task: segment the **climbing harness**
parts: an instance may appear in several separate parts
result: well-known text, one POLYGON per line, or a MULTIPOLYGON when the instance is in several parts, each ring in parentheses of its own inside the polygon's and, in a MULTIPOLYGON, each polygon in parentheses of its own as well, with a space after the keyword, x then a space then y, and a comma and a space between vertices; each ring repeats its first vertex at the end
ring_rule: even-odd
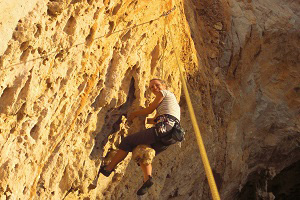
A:
POLYGON ((177 52, 175 47, 171 30, 170 26, 168 23, 168 28, 170 32, 171 40, 174 51, 175 52, 176 62, 180 72, 181 81, 183 85, 183 88, 190 115, 195 133, 196 138, 200 153, 200 154, 204 167, 207 177, 210 188, 212 194, 213 200, 220 200, 220 198, 216 184, 213 175, 209 162, 207 155, 198 125, 194 111, 191 101, 186 82, 185 78, 183 73, 184 69, 182 69, 180 64, 179 64, 177 52))
POLYGON ((184 140, 185 131, 183 129, 180 125, 180 121, 175 117, 171 115, 167 114, 165 114, 157 117, 154 121, 156 122, 155 127, 155 132, 157 139, 163 143, 164 145, 168 146, 177 142, 180 142, 184 140))

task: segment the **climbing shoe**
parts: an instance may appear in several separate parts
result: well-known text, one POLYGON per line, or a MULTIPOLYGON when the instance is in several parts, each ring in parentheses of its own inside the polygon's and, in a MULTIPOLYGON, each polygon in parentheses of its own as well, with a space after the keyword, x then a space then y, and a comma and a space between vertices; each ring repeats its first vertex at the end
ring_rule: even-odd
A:
POLYGON ((105 169, 106 166, 101 166, 100 169, 100 174, 101 172, 104 176, 109 177, 110 175, 114 170, 110 171, 105 169))
POLYGON ((141 196, 142 195, 146 194, 148 190, 154 183, 151 176, 149 176, 149 179, 145 182, 144 183, 141 188, 137 191, 137 195, 141 196))

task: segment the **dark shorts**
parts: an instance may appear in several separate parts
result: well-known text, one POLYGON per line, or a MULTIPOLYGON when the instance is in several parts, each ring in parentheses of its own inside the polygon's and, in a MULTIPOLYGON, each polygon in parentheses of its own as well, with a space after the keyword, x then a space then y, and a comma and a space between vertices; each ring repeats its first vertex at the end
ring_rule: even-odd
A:
POLYGON ((122 140, 118 148, 127 152, 132 152, 135 147, 142 144, 150 145, 155 151, 156 153, 156 155, 161 152, 167 149, 169 147, 164 145, 157 139, 157 138, 155 130, 155 127, 150 128, 145 130, 143 130, 134 134, 129 135, 122 140))

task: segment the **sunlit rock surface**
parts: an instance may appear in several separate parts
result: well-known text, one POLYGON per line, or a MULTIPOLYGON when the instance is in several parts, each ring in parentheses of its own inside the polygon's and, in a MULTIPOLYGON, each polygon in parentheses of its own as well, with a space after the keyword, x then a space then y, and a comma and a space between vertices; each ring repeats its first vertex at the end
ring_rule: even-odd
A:
POLYGON ((297 198, 299 194, 300 126, 300 57, 299 52, 300 2, 290 0, 264 0, 248 1, 226 0, 147 1, 69 0, 35 1, 5 0, 0 2, 0 172, 0 199, 137 199, 136 192, 143 182, 141 169, 131 159, 131 153, 108 179, 100 174, 95 190, 89 187, 96 177, 100 164, 109 162, 122 138, 139 130, 146 128, 143 117, 134 120, 132 124, 127 124, 126 113, 148 105, 154 97, 148 89, 148 81, 155 77, 165 79, 180 103, 182 111, 182 126, 187 130, 186 139, 179 145, 173 145, 153 159, 153 173, 155 184, 142 199, 212 199, 194 135, 184 96, 181 92, 181 83, 176 58, 177 54, 179 64, 184 67, 190 93, 208 155, 222 199, 252 199, 297 198), (167 16, 160 16, 175 6, 177 8, 167 16), (174 40, 172 45, 171 34, 174 40))

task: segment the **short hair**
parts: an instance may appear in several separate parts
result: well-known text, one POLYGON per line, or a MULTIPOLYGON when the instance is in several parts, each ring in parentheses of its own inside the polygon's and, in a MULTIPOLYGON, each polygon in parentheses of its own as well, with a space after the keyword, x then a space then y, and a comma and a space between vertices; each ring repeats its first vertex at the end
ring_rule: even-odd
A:
POLYGON ((166 85, 166 82, 163 80, 158 78, 154 78, 150 80, 150 82, 156 80, 157 80, 163 84, 166 85))
POLYGON ((158 80, 160 83, 164 85, 166 89, 168 89, 168 85, 167 85, 166 81, 163 80, 158 78, 154 78, 150 80, 150 82, 156 80, 158 80))

